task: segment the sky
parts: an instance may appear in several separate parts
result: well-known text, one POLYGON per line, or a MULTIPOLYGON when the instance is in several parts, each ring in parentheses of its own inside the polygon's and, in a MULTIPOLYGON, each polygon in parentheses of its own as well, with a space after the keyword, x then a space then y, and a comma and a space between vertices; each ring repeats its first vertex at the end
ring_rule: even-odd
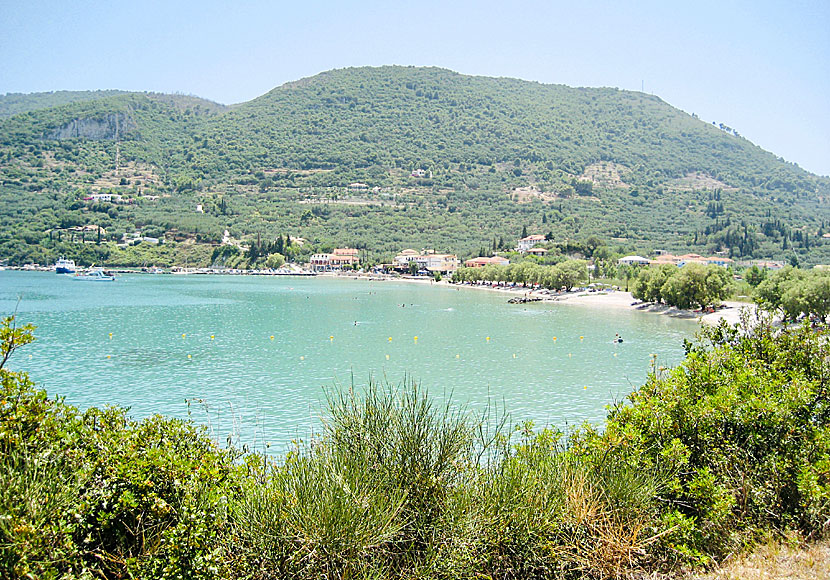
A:
POLYGON ((417 2, 325 0, 237 0, 233 2, 178 0, 0 0, 0 94, 64 90, 116 89, 191 94, 226 104, 248 101, 281 84, 337 68, 397 64, 448 68, 462 74, 518 78, 550 84, 644 90, 703 120, 728 125, 759 146, 814 173, 830 176, 830 3, 826 0, 613 1, 505 0, 421 0, 417 2))

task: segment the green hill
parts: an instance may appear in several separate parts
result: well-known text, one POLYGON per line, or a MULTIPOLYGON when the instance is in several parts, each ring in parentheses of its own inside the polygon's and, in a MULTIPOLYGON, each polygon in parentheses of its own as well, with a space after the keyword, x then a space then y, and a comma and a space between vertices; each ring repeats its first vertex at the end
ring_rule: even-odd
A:
POLYGON ((0 253, 17 259, 51 251, 47 230, 94 223, 106 227, 109 235, 138 229, 181 239, 218 243, 226 229, 235 237, 269 239, 283 232, 309 240, 306 251, 339 243, 368 248, 379 259, 402 247, 432 247, 470 255, 500 237, 512 243, 522 229, 551 234, 556 242, 600 236, 629 250, 728 251, 735 258, 793 258, 805 263, 830 262, 830 246, 821 242, 830 217, 830 179, 817 177, 759 148, 726 127, 707 124, 650 95, 614 89, 575 88, 499 78, 471 77, 436 68, 385 67, 336 70, 284 85, 250 102, 227 108, 192 97, 130 93, 19 114, 0 123, 0 199, 2 203, 0 253), (129 204, 91 203, 82 200, 97 192, 113 192, 133 201, 129 204))
POLYGON ((112 90, 100 90, 96 91, 58 91, 26 94, 18 93, 8 93, 0 96, 0 120, 19 114, 31 111, 50 108, 76 102, 96 100, 106 97, 125 93, 124 91, 112 90))

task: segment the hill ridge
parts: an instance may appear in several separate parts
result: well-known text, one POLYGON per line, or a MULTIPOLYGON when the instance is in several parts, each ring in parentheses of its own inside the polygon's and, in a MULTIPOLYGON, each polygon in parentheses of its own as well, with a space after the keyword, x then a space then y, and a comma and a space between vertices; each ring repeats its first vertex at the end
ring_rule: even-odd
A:
MULTIPOLYGON (((814 263, 830 261, 830 249, 821 241, 829 219, 830 179, 819 177, 766 151, 730 130, 708 124, 652 95, 615 88, 571 87, 510 78, 466 75, 442 68, 391 66, 335 69, 281 85, 250 101, 226 107, 193 96, 126 93, 29 112, 0 121, 0 194, 10 199, 28 191, 26 203, 17 199, 10 207, 33 204, 41 208, 22 224, 11 209, 2 216, 5 232, 22 229, 42 247, 44 232, 63 222, 96 219, 107 228, 131 227, 219 243, 226 228, 241 238, 291 232, 318 245, 347 244, 391 253, 398 246, 442 247, 466 254, 490 245, 494 237, 513 237, 524 227, 549 233, 557 240, 603 237, 630 248, 722 250, 737 258, 794 258, 814 263), (50 140, 69 124, 98 121, 119 113, 130 130, 95 141, 64 132, 68 139, 50 140), (104 188, 135 201, 128 207, 109 207, 93 216, 82 199, 104 188), (350 188, 350 184, 366 184, 366 190, 350 188)), ((7 237, 6 248, 17 246, 7 237)))

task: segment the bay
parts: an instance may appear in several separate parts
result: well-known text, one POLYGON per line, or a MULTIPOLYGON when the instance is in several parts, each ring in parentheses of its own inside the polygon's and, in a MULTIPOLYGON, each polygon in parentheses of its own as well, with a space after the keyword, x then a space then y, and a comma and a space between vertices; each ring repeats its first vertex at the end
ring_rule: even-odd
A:
POLYGON ((308 438, 320 428, 326 389, 366 385, 371 378, 399 383, 407 378, 419 381, 434 397, 482 411, 489 402, 507 409, 514 424, 526 420, 561 428, 587 421, 601 423, 607 407, 644 382, 652 365, 652 353, 660 366, 672 366, 683 360, 683 339, 692 338, 697 323, 638 311, 597 309, 552 303, 507 304, 508 295, 439 285, 345 279, 225 276, 120 275, 115 282, 83 282, 50 273, 0 271, 0 310, 5 315, 17 310, 19 322, 36 324, 37 342, 17 352, 8 367, 27 371, 40 386, 78 406, 126 405, 136 419, 157 413, 197 419, 222 441, 229 435, 237 442, 282 451, 292 439, 308 438), (611 342, 617 332, 625 339, 620 345, 611 342))

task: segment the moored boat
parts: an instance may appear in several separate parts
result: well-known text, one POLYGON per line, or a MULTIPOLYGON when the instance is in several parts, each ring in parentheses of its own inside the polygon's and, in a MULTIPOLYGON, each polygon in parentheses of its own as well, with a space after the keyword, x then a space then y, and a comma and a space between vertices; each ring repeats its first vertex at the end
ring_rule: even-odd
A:
POLYGON ((73 279, 77 280, 92 281, 114 281, 115 277, 111 273, 99 268, 98 269, 94 269, 84 273, 77 273, 73 279))
POLYGON ((56 273, 61 274, 74 274, 76 271, 76 266, 74 260, 67 259, 61 256, 55 263, 55 269, 56 273))

